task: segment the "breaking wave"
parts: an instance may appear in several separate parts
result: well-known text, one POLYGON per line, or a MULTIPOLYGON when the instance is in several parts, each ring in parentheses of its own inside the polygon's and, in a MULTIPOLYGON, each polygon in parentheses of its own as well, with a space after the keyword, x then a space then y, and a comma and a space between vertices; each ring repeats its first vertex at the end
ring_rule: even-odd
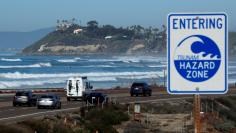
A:
POLYGON ((38 64, 26 65, 20 65, 6 66, 0 66, 0 68, 34 68, 47 67, 51 67, 52 66, 51 63, 36 63, 38 64))
POLYGON ((117 67, 119 66, 106 65, 89 65, 87 66, 80 66, 83 67, 101 67, 104 68, 102 67, 106 68, 113 67, 117 67))
POLYGON ((161 72, 156 72, 152 71, 154 72, 114 72, 116 73, 109 72, 81 73, 71 73, 51 74, 32 74, 16 72, 12 73, 2 73, 0 74, 0 78, 2 78, 9 79, 6 81, 0 81, 0 89, 11 88, 15 88, 23 86, 42 86, 46 84, 65 84, 66 80, 71 77, 80 76, 87 76, 90 81, 97 82, 115 82, 119 80, 123 80, 132 79, 132 80, 137 79, 151 79, 156 78, 163 77, 163 73, 161 72))
POLYGON ((135 57, 127 56, 115 56, 111 59, 90 59, 87 61, 92 62, 115 62, 117 61, 127 63, 132 63, 147 62, 156 62, 165 61, 166 59, 161 57, 145 56, 139 56, 135 57))
POLYGON ((0 81, 0 87, 1 89, 10 88, 15 88, 23 86, 38 86, 43 85, 48 83, 53 84, 59 83, 63 83, 66 81, 58 79, 57 80, 53 79, 49 80, 51 79, 46 79, 48 80, 33 81, 0 81))
POLYGON ((153 71, 149 71, 151 72, 97 72, 79 73, 68 73, 50 74, 36 74, 22 73, 18 72, 10 73, 2 73, 0 74, 0 78, 15 79, 30 79, 47 78, 65 78, 77 76, 97 77, 101 78, 102 77, 125 77, 123 76, 134 78, 137 76, 141 76, 156 75, 160 77, 163 77, 163 72, 159 71, 160 72, 153 71))
POLYGON ((17 59, 7 58, 1 58, 0 60, 3 61, 16 62, 22 61, 22 59, 18 58, 17 59))
POLYGON ((99 82, 106 81, 117 81, 117 78, 113 77, 98 77, 100 78, 96 77, 89 77, 88 79, 91 81, 99 82))
POLYGON ((57 62, 66 63, 71 63, 79 61, 81 59, 78 57, 71 59, 58 59, 57 62))
POLYGON ((166 67, 166 65, 162 64, 160 65, 148 65, 148 67, 166 67))

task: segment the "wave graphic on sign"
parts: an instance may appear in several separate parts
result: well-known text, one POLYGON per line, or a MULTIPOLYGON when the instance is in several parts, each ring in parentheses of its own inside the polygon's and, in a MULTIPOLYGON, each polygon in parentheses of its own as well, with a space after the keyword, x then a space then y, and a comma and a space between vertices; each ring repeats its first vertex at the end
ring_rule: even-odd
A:
POLYGON ((216 43, 211 39, 205 36, 201 35, 193 35, 191 36, 190 36, 182 40, 178 45, 178 47, 182 44, 183 44, 184 41, 190 38, 195 37, 199 38, 202 41, 196 41, 191 44, 191 51, 195 54, 202 54, 203 58, 204 57, 210 56, 210 58, 214 58, 219 59, 221 58, 221 56, 219 48, 218 48, 216 43))

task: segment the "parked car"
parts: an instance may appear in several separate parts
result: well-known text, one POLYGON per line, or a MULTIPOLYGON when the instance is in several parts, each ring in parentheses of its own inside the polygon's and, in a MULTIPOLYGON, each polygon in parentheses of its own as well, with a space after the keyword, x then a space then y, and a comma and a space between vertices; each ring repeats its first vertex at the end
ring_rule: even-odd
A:
POLYGON ((95 105, 99 103, 101 104, 102 103, 108 103, 108 96, 102 93, 98 92, 94 92, 90 93, 85 99, 87 103, 88 102, 92 104, 96 104, 95 105))
POLYGON ((132 96, 137 95, 135 96, 141 95, 146 96, 147 95, 151 96, 152 94, 152 89, 151 88, 147 83, 143 82, 137 82, 133 83, 130 89, 130 95, 132 96))
POLYGON ((13 99, 13 106, 17 106, 18 104, 18 106, 25 105, 32 106, 36 106, 37 98, 38 97, 31 92, 33 91, 17 91, 13 99))
POLYGON ((60 97, 54 94, 43 94, 45 95, 41 95, 38 99, 37 104, 38 109, 43 108, 47 108, 45 107, 49 108, 52 108, 57 109, 55 108, 59 109, 61 108, 61 104, 60 97))

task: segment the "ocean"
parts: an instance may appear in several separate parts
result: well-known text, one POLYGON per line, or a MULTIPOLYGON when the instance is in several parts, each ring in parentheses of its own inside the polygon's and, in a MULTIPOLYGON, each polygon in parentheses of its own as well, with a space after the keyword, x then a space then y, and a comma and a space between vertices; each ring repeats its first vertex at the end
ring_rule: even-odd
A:
MULTIPOLYGON (((25 56, 17 55, 13 52, 6 52, 0 54, 0 89, 24 89, 31 88, 29 89, 42 88, 61 88, 65 87, 67 79, 71 77, 80 76, 87 76, 91 83, 95 89, 104 89, 118 87, 127 87, 135 81, 144 81, 150 84, 156 84, 163 85, 165 81, 166 60, 166 56, 104 56, 92 55, 70 56, 25 56)), ((236 83, 236 58, 231 58, 229 61, 229 83, 236 83)))

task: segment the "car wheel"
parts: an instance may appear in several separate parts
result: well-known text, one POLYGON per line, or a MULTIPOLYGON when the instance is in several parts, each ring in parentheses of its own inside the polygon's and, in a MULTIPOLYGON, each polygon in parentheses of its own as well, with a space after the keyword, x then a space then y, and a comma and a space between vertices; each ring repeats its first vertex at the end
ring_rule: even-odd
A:
POLYGON ((67 101, 71 101, 71 100, 68 96, 67 101))
POLYGON ((150 92, 149 95, 150 96, 153 94, 150 92))
POLYGON ((59 103, 58 109, 61 109, 61 103, 59 103))
POLYGON ((41 109, 41 106, 37 106, 38 109, 41 109))
POLYGON ((58 108, 58 104, 54 104, 56 105, 51 106, 51 109, 57 109, 58 108))
POLYGON ((146 96, 146 92, 144 92, 143 94, 144 98, 146 96))
POLYGON ((30 103, 28 103, 28 106, 31 107, 33 105, 30 101, 30 103))
POLYGON ((106 98, 106 104, 110 103, 109 102, 109 98, 106 98))

